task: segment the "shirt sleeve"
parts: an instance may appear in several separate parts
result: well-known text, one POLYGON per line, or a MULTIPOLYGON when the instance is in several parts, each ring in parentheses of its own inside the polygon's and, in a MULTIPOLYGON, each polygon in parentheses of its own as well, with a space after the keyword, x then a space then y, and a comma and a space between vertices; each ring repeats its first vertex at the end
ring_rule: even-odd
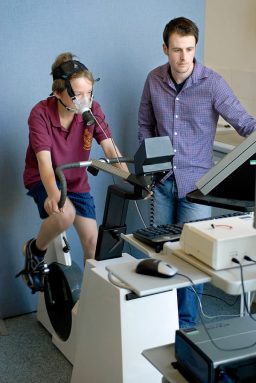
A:
POLYGON ((94 117, 96 122, 94 131, 93 136, 96 140, 98 144, 105 139, 111 138, 112 136, 111 130, 107 122, 106 121, 105 116, 101 108, 99 103, 95 101, 93 101, 92 108, 93 117, 94 117))
POLYGON ((256 130, 256 121, 245 109, 240 102, 224 79, 220 76, 216 76, 212 84, 213 95, 214 99, 213 98, 214 107, 219 114, 232 126, 234 127, 241 136, 246 136, 256 130))
POLYGON ((142 95, 139 109, 138 120, 139 130, 138 134, 139 142, 142 142, 145 138, 154 137, 156 136, 156 120, 151 99, 150 88, 150 76, 149 74, 145 83, 142 95))
POLYGON ((29 117, 28 121, 29 129, 29 138, 31 147, 35 153, 37 153, 43 150, 51 150, 52 143, 48 128, 49 122, 47 119, 47 116, 40 104, 37 104, 32 110, 29 117))

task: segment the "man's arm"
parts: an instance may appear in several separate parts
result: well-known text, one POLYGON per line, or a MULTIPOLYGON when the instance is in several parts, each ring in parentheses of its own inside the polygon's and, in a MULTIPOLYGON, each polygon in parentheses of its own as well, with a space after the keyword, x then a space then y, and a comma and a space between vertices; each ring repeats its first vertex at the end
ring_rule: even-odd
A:
POLYGON ((228 123, 234 127, 241 136, 247 136, 256 130, 256 119, 247 112, 224 79, 219 75, 217 76, 213 85, 213 100, 215 109, 228 123))
POLYGON ((155 133, 156 121, 153 109, 150 92, 149 81, 149 77, 148 77, 145 83, 143 91, 141 98, 138 116, 138 123, 139 127, 138 138, 140 143, 146 138, 155 137, 155 133))

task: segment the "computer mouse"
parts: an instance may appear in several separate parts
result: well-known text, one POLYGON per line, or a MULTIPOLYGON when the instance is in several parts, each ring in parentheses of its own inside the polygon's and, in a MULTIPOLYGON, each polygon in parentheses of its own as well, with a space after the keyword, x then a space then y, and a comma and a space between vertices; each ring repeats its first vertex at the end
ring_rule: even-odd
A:
POLYGON ((164 278, 168 278, 172 277, 177 273, 178 269, 174 266, 171 265, 166 262, 152 258, 148 259, 144 259, 138 263, 136 269, 136 273, 147 275, 160 277, 164 278))

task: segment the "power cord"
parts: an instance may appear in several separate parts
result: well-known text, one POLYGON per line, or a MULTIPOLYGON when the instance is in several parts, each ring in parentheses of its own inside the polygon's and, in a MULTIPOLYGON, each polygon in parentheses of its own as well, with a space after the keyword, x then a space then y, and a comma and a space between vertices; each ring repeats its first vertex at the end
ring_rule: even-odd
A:
POLYGON ((219 300, 226 304, 226 305, 231 307, 235 305, 238 301, 239 300, 239 296, 238 296, 233 300, 235 301, 231 303, 222 298, 219 297, 215 295, 204 293, 202 293, 202 296, 205 297, 213 298, 217 300, 219 300))
POLYGON ((99 128, 100 128, 102 132, 108 140, 108 138, 110 138, 113 146, 114 150, 116 154, 117 163, 120 165, 121 165, 121 162, 120 162, 118 153, 117 148, 112 136, 110 137, 106 134, 107 129, 108 131, 108 126, 105 127, 105 130, 101 125, 104 120, 103 118, 100 122, 98 119, 98 116, 94 115, 91 109, 90 108, 90 112, 99 128))
POLYGON ((141 219, 142 223, 146 229, 147 226, 144 219, 143 218, 141 211, 139 208, 137 201, 134 201, 135 206, 140 219, 141 219))
MULTIPOLYGON (((243 295, 244 303, 246 311, 251 319, 254 321, 256 321, 256 320, 251 313, 250 308, 249 310, 246 298, 246 294, 244 284, 243 267, 239 260, 236 258, 232 258, 232 262, 235 263, 239 265, 241 280, 242 291, 243 295)), ((244 259, 248 261, 256 262, 248 256, 244 256, 244 259)))
POLYGON ((250 257, 246 255, 245 257, 244 255, 244 260, 249 261, 255 263, 256 263, 256 260, 255 260, 250 257))
MULTIPOLYGON (((193 286, 195 286, 192 280, 187 276, 183 274, 178 273, 175 275, 179 275, 182 276, 186 278, 191 282, 192 286, 187 287, 192 290, 195 294, 198 301, 199 306, 203 317, 209 319, 217 319, 223 317, 238 317, 241 315, 237 314, 222 314, 215 316, 211 316, 204 312, 202 303, 200 298, 197 292, 193 286)), ((226 303, 223 299, 220 300, 224 301, 226 303)), ((216 299, 219 297, 215 297, 216 299)), ((202 295, 204 295, 203 293, 202 295)), ((213 295, 212 297, 214 297, 213 295)))
MULTIPOLYGON (((228 349, 221 347, 214 341, 209 332, 206 326, 206 324, 202 315, 201 316, 201 312, 199 310, 199 314, 201 321, 202 325, 211 343, 218 349, 222 351, 238 351, 251 348, 255 346, 256 344, 256 342, 253 343, 247 346, 235 348, 228 349)), ((183 274, 179 273, 175 274, 184 277, 191 282, 192 285, 190 287, 196 295, 197 298, 200 303, 199 304, 201 310, 201 301, 199 296, 197 292, 196 293, 195 285, 191 278, 183 274)))
MULTIPOLYGON (((104 129, 101 124, 104 120, 103 117, 101 121, 98 120, 96 116, 96 115, 93 114, 91 110, 90 109, 91 114, 95 120, 95 121, 107 139, 108 137, 105 131, 109 130, 108 129, 107 127, 104 129)), ((134 201, 136 209, 138 213, 140 220, 141 220, 144 227, 148 227, 147 226, 144 219, 138 206, 137 201, 134 201)), ((117 153, 117 148, 114 141, 112 137, 110 137, 115 151, 116 153, 116 157, 119 164, 121 164, 121 162, 119 160, 118 151, 117 153)), ((113 176, 112 175, 113 182, 115 185, 115 180, 113 176)))
POLYGON ((150 226, 153 226, 154 225, 155 217, 155 200, 154 193, 150 201, 150 226))

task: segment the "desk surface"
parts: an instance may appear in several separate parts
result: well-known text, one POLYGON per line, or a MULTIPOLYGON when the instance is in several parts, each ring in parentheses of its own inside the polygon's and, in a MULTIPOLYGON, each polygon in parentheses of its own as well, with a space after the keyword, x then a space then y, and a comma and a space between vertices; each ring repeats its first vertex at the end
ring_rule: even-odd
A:
MULTIPOLYGON (((240 295, 244 292, 242 291, 241 276, 241 272, 239 266, 233 268, 222 270, 215 270, 210 267, 194 257, 185 253, 181 248, 174 249, 170 248, 169 244, 165 244, 165 251, 172 253, 172 252, 183 260, 188 262, 195 267, 199 269, 207 274, 211 277, 211 283, 215 286, 221 289, 228 294, 233 295, 240 295)), ((244 288, 245 292, 248 292, 256 290, 256 264, 252 264, 250 265, 244 265, 242 269, 243 270, 244 288)))
MULTIPOLYGON (((179 242, 172 243, 170 242, 165 243, 163 250, 159 253, 155 253, 153 249, 134 238, 133 235, 124 235, 123 238, 131 244, 149 256, 152 257, 164 260, 170 263, 176 262, 175 256, 204 273, 210 277, 209 281, 215 286, 221 289, 228 294, 235 295, 241 295, 242 291, 240 267, 236 267, 229 269, 217 271, 190 255, 184 253, 181 248, 179 242)), ((256 264, 249 265, 243 266, 243 272, 245 292, 256 291, 256 264)), ((179 272, 189 276, 191 275, 186 273, 190 271, 187 269, 183 273, 183 268, 179 268, 179 272)))
MULTIPOLYGON (((137 264, 142 260, 135 260, 124 263, 106 266, 106 269, 127 286, 127 288, 134 292, 140 297, 163 292, 172 290, 173 289, 191 286, 191 282, 185 277, 178 274, 170 278, 164 278, 152 276, 137 274, 135 271, 137 264)), ((165 261, 176 267, 179 273, 186 275, 196 284, 209 282, 211 279, 208 275, 173 254, 172 256, 165 261)))
POLYGON ((142 355, 165 377, 170 383, 187 383, 187 380, 172 366, 172 362, 175 362, 174 349, 174 344, 171 344, 143 351, 142 355))

